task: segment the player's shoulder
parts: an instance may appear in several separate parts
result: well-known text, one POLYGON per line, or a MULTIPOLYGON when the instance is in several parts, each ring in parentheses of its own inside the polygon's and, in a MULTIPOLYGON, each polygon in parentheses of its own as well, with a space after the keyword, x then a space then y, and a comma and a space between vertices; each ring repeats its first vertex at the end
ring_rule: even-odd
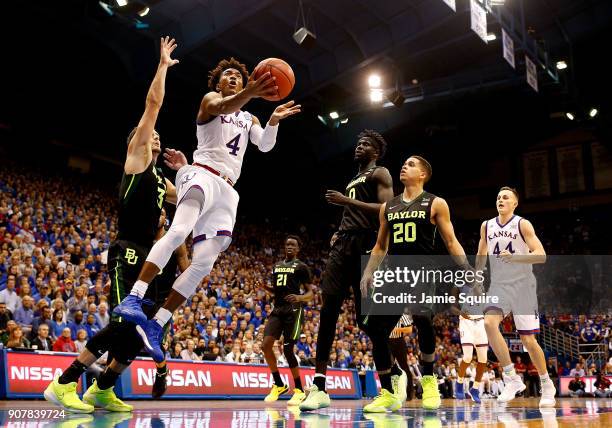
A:
POLYGON ((374 165, 376 166, 372 167, 372 172, 371 176, 376 179, 378 179, 384 181, 388 181, 392 179, 391 174, 387 168, 383 166, 378 165, 374 165))

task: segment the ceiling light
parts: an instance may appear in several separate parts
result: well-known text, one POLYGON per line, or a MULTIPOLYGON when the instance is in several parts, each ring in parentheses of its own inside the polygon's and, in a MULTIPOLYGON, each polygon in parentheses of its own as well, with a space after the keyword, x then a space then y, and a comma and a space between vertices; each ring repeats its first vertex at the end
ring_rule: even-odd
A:
POLYGON ((128 3, 128 1, 126 0, 116 0, 117 4, 119 7, 123 7, 127 5, 128 3))
POLYGON ((143 17, 147 15, 149 13, 150 9, 149 7, 146 7, 137 14, 142 17, 143 17))
POLYGON ((566 62, 567 61, 561 60, 556 63, 556 68, 559 70, 563 70, 567 68, 568 66, 566 62))
POLYGON ((343 124, 349 123, 348 122, 349 120, 348 117, 343 119, 339 122, 343 124))
POLYGON ((371 102, 375 103, 382 102, 383 98, 383 91, 379 89, 372 89, 370 92, 370 98, 371 102))
POLYGON ((575 116, 570 112, 568 112, 567 111, 566 116, 568 119, 573 121, 575 118, 575 116))
POLYGON ((335 111, 331 112, 330 111, 329 115, 331 119, 337 119, 339 118, 339 114, 335 111))
POLYGON ((489 41, 493 41, 497 39, 495 38, 497 38, 495 33, 490 33, 486 36, 486 40, 489 41))
POLYGON ((370 88, 379 88, 381 84, 381 80, 380 76, 376 74, 373 74, 369 76, 368 80, 368 84, 370 88))
POLYGON ((592 119, 593 118, 598 115, 598 109, 596 108, 592 108, 589 113, 589 115, 592 119))

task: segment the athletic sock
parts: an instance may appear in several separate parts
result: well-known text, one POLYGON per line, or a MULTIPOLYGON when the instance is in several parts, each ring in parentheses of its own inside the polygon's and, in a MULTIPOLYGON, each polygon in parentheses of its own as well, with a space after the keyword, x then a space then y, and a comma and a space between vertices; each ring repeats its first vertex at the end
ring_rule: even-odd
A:
POLYGON ((284 386, 284 383, 278 371, 274 372, 272 372, 272 375, 276 386, 280 387, 284 386))
POLYGON ((163 328, 168 322, 172 316, 172 313, 166 309, 162 307, 158 311, 154 317, 155 321, 163 328))
POLYGON ((479 389, 480 383, 481 382, 474 381, 473 384, 472 389, 479 389))
POLYGON ((116 382, 120 375, 120 373, 116 372, 108 367, 99 377, 97 381, 98 389, 105 390, 109 388, 114 386, 116 382))
POLYGON ((326 380, 326 376, 322 374, 318 373, 314 375, 313 384, 317 387, 319 391, 326 391, 325 386, 326 380))
POLYGON ((504 366, 503 368, 504 374, 510 377, 512 377, 516 375, 516 373, 514 369, 514 363, 513 365, 512 363, 507 366, 504 366))
POLYGON ((141 280, 137 280, 133 286, 131 292, 130 290, 130 295, 133 295, 139 297, 140 299, 144 298, 144 294, 145 295, 148 288, 148 284, 145 282, 141 280))
POLYGON ((303 391, 303 387, 301 382, 301 378, 299 377, 295 378, 294 379, 294 388, 301 389, 299 390, 303 391))
POLYGON ((464 382, 464 378, 460 377, 459 378, 458 376, 457 381, 459 384, 463 384, 464 382))
POLYGON ((539 375, 539 377, 542 385, 550 380, 548 373, 547 373, 543 375, 539 375))
POLYGON ((69 367, 69 368, 65 370, 59 378, 57 382, 63 385, 73 382, 77 382, 82 374, 87 370, 87 366, 81 363, 76 359, 75 359, 69 367))
POLYGON ((390 392, 393 393, 393 391, 391 379, 391 373, 389 372, 382 374, 379 372, 378 374, 380 379, 381 389, 385 389, 390 392))

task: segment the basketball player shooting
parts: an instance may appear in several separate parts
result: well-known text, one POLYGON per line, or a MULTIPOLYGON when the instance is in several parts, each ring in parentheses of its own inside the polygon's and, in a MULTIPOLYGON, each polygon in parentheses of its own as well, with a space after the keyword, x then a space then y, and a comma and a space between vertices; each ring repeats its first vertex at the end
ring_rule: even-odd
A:
POLYGON ((520 338, 539 374, 542 388, 542 394, 539 407, 554 407, 556 390, 552 381, 549 377, 544 354, 535 337, 539 330, 539 321, 536 288, 536 279, 532 270, 532 264, 545 263, 546 254, 542 244, 535 232, 533 225, 527 220, 513 213, 518 205, 518 191, 509 187, 502 187, 497 196, 496 204, 498 216, 482 223, 476 266, 476 270, 482 270, 486 264, 487 254, 490 263, 491 283, 488 294, 499 298, 498 306, 490 306, 485 309, 485 326, 489 342, 504 371, 504 389, 498 397, 498 402, 506 402, 515 398, 516 393, 523 391, 525 386, 520 376, 515 372, 507 345, 499 329, 499 324, 511 311, 520 338))
MULTIPOLYGON (((233 187, 239 177, 247 144, 249 140, 263 152, 268 152, 274 147, 280 121, 300 112, 300 106, 291 101, 276 107, 264 129, 256 117, 246 111, 241 110, 250 100, 279 94, 274 78, 269 71, 255 79, 254 74, 249 77, 245 65, 232 58, 220 62, 209 74, 208 84, 210 91, 203 97, 197 117, 197 131, 198 145, 193 154, 194 163, 183 167, 177 172, 176 182, 178 193, 177 210, 172 224, 167 234, 155 244, 149 253, 138 278, 130 293, 113 312, 138 325, 137 329, 144 341, 145 347, 156 362, 163 361, 164 355, 161 345, 163 328, 177 308, 194 293, 197 286, 210 271, 219 254, 229 246, 235 222, 239 195, 233 187), (168 298, 152 320, 148 321, 141 307, 143 297, 154 278, 166 265, 172 253, 193 231, 193 249, 192 262, 188 269, 178 277, 168 298)), ((171 154, 166 160, 172 165, 173 159, 171 154)))

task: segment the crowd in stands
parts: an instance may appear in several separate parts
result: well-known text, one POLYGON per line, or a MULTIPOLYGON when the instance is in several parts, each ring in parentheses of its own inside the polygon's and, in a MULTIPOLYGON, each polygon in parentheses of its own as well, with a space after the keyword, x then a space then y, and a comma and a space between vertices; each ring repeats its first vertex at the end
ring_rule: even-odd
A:
MULTIPOLYGON (((112 189, 103 189, 68 175, 59 176, 7 164, 0 171, 0 347, 80 352, 90 338, 109 323, 110 317, 105 288, 109 282, 104 256, 116 233, 116 198, 112 189)), ((258 285, 270 281, 272 266, 282 258, 282 244, 285 233, 281 228, 247 223, 239 220, 232 246, 220 256, 211 273, 198 286, 195 294, 174 315, 166 340, 167 358, 248 363, 263 363, 263 327, 272 308, 272 298, 258 285)), ((368 370, 374 370, 371 341, 356 325, 352 300, 346 300, 338 322, 330 360, 330 367, 356 368, 362 376, 368 370)), ((451 396, 461 350, 457 317, 439 316, 435 318, 436 341, 436 371, 443 396, 451 396)), ((585 342, 610 341, 611 317, 607 315, 588 320, 584 317, 565 319, 551 317, 546 321, 579 336, 585 342)), ((314 366, 321 294, 315 292, 314 300, 305 308, 303 330, 294 352, 302 366, 314 366)), ((317 291, 327 257, 328 237, 315 238, 303 225, 299 231, 306 239, 300 257, 311 269, 314 287, 317 291)), ((492 396, 498 394, 503 385, 497 363, 492 363, 482 382, 483 391, 492 396)), ((417 386, 421 371, 418 365, 417 331, 405 337, 408 347, 411 370, 417 386)), ((522 369, 522 361, 517 361, 517 371, 534 385, 528 393, 537 394, 537 374, 530 363, 522 369)), ((273 348, 281 366, 287 365, 279 343, 273 348)), ((466 376, 473 379, 475 368, 470 367, 466 376)), ((599 371, 612 373, 612 364, 599 371)))

